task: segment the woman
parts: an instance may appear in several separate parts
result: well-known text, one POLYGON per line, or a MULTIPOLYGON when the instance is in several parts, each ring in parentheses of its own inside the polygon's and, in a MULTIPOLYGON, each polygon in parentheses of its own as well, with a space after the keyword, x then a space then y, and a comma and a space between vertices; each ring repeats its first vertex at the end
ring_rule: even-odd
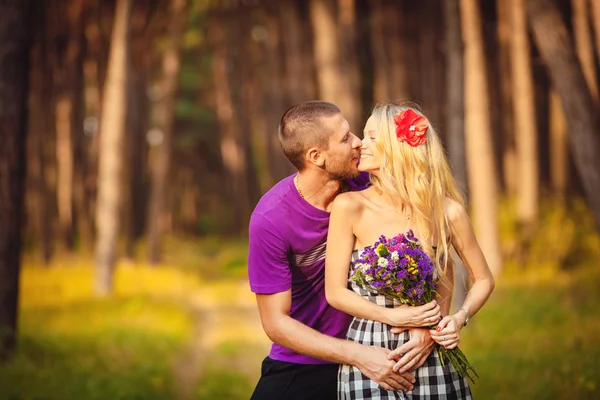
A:
MULTIPOLYGON (((446 315, 439 324, 438 330, 430 330, 431 336, 439 345, 451 349, 458 345, 461 330, 469 318, 478 312, 494 289, 494 279, 478 244, 470 221, 453 178, 440 140, 426 118, 414 107, 395 104, 376 105, 365 126, 359 169, 370 173, 372 185, 364 191, 343 193, 336 198, 332 208, 326 254, 326 296, 331 305, 355 317, 348 331, 348 338, 365 344, 378 345, 393 350, 409 339, 409 333, 395 334, 389 331, 393 327, 431 327, 439 320, 439 314, 446 315), (438 299, 421 307, 400 306, 399 302, 368 291, 354 283, 348 286, 349 269, 352 262, 365 247, 372 245, 382 235, 391 238, 409 230, 413 230, 423 249, 434 262, 437 278, 438 299), (473 284, 459 311, 448 316, 452 289, 450 249, 452 245, 468 269, 473 284)), ((354 367, 346 365, 340 367, 338 391, 340 399, 373 398, 426 398, 430 399, 471 398, 471 393, 466 379, 460 377, 449 363, 442 367, 437 351, 433 350, 423 366, 415 371, 416 382, 412 391, 405 393, 386 390, 364 376, 354 367)))

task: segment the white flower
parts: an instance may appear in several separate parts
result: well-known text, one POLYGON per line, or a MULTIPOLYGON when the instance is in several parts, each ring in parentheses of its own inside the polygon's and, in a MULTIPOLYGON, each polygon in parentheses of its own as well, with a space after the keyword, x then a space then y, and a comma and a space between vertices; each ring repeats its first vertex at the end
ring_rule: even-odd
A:
POLYGON ((379 256, 378 262, 378 266, 382 267, 387 268, 388 264, 388 260, 386 258, 380 257, 379 256))
POLYGON ((371 282, 373 281, 373 277, 370 275, 366 275, 365 277, 366 281, 370 283, 371 282))
POLYGON ((357 263, 355 266, 355 270, 360 271, 364 273, 368 270, 369 266, 367 264, 363 263, 357 263))
POLYGON ((393 251, 391 254, 391 257, 393 261, 397 262, 399 259, 399 255, 397 251, 393 251))

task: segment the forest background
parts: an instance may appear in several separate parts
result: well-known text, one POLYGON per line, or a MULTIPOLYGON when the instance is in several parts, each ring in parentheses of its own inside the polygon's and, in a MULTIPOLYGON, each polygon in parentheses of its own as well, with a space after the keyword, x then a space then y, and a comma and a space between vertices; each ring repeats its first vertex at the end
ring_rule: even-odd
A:
MULTIPOLYGON (((481 246, 497 279, 497 288, 484 309, 463 330, 461 346, 482 378, 472 389, 479 398, 592 398, 600 396, 600 323, 596 315, 600 297, 600 105, 600 0, 281 0, 0 0, 0 399, 248 399, 269 348, 246 277, 247 227, 250 213, 262 194, 294 169, 282 154, 277 138, 278 119, 289 106, 312 98, 331 101, 339 106, 359 137, 372 106, 379 101, 408 100, 418 103, 442 137, 456 177, 464 191, 481 246)), ((459 303, 467 286, 463 267, 456 270, 455 303, 459 303)))

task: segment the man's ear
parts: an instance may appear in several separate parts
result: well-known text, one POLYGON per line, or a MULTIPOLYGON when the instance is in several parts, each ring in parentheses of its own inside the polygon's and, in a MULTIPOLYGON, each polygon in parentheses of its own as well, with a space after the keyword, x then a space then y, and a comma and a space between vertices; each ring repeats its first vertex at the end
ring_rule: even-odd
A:
POLYGON ((322 152, 319 148, 315 147, 310 147, 306 153, 306 161, 311 163, 321 168, 322 168, 325 163, 325 159, 323 156, 322 152))

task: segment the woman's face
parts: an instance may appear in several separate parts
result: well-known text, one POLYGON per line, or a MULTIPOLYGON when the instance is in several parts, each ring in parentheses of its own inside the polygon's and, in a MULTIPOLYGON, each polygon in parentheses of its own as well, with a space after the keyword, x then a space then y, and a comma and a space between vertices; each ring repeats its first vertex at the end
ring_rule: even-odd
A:
POLYGON ((360 160, 358 167, 359 171, 365 171, 377 176, 381 163, 381 153, 377 146, 377 142, 379 138, 379 134, 376 130, 376 125, 373 115, 367 121, 364 130, 364 137, 362 141, 360 160))

